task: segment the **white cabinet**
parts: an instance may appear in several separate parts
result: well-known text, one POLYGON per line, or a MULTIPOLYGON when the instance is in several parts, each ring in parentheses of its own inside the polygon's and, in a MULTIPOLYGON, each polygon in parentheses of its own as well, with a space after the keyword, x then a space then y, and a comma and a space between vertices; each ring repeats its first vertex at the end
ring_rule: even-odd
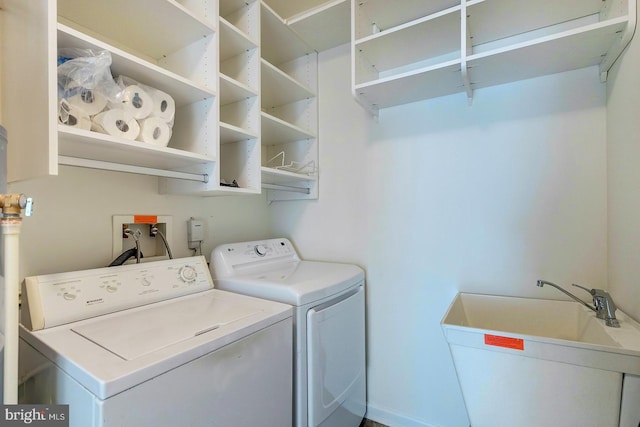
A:
POLYGON ((216 160, 217 134, 218 130, 217 69, 209 69, 210 63, 217 63, 217 2, 213 0, 195 0, 179 3, 172 0, 143 0, 132 2, 125 0, 100 1, 96 0, 53 0, 41 1, 3 0, 2 5, 2 47, 3 53, 2 86, 3 93, 2 116, 12 145, 9 149, 9 177, 12 181, 57 173, 58 163, 97 168, 173 175, 204 181, 216 160), (176 113, 172 139, 168 147, 161 147, 61 125, 57 122, 57 48, 107 49, 113 57, 112 70, 114 76, 122 74, 168 93, 176 100, 176 113))
MULTIPOLYGON (((160 192, 199 195, 254 194, 267 187, 270 200, 317 198, 318 143, 317 138, 317 52, 300 38, 286 22, 261 0, 110 0, 0 0, 2 23, 2 120, 12 143, 9 148, 10 181, 57 174, 59 164, 160 176, 160 192), (169 94, 175 99, 176 111, 172 137, 167 148, 57 124, 57 52, 59 48, 83 48, 109 51, 113 60, 111 69, 113 76, 124 75, 169 94)), ((348 0, 321 6, 322 17, 328 18, 327 11, 343 10, 348 0)))
POLYGON ((473 90, 503 83, 595 65, 600 65, 602 79, 606 79, 606 73, 631 37, 635 28, 636 0, 462 0, 436 0, 429 2, 417 0, 369 0, 365 2, 352 0, 352 43, 353 91, 356 98, 375 114, 377 109, 454 93, 464 93, 472 99, 473 90))
POLYGON ((318 127, 317 86, 317 52, 302 40, 268 4, 261 3, 261 131, 262 155, 262 187, 268 190, 269 201, 318 198, 317 178, 318 158, 317 131, 318 127))

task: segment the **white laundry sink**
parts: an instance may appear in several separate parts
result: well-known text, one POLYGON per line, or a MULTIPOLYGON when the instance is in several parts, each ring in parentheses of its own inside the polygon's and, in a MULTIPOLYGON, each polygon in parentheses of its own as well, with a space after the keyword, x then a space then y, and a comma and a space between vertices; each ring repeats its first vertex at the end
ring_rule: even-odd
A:
MULTIPOLYGON (((603 347, 598 350, 614 354, 627 355, 636 358, 640 357, 640 325, 619 310, 616 312, 621 328, 613 328, 605 325, 604 320, 598 319, 593 311, 573 301, 563 301, 461 293, 456 297, 442 323, 447 334, 454 330, 462 331, 478 330, 504 332, 509 336, 528 337, 527 341, 545 342, 557 345, 596 350, 596 347, 603 347)), ((640 375, 640 358, 629 369, 640 375)))
POLYGON ((638 390, 640 383, 640 325, 619 310, 615 313, 621 328, 609 327, 588 308, 575 302, 501 296, 460 293, 455 298, 442 321, 442 327, 449 345, 471 422, 474 427, 561 425, 575 425, 601 427, 638 426, 640 411, 636 408, 640 395, 623 396, 623 382, 626 390, 638 390), (632 416, 626 415, 623 411, 633 411, 632 416), (628 425, 622 424, 629 417, 628 425))

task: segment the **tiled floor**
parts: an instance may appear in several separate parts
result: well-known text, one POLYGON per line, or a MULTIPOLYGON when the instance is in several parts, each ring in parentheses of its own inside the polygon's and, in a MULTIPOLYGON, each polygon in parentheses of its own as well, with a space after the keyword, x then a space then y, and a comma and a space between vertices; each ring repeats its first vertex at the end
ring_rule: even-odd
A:
POLYGON ((364 419, 360 425, 360 427, 389 427, 385 425, 371 420, 365 419, 364 419))

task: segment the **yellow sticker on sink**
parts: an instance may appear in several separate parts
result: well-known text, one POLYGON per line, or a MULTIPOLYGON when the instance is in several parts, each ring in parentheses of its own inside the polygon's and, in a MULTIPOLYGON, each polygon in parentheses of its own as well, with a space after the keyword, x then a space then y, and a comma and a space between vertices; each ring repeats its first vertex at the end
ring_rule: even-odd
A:
POLYGON ((524 350, 524 339, 501 336, 486 334, 484 334, 484 341, 485 345, 488 345, 513 349, 516 350, 524 350))

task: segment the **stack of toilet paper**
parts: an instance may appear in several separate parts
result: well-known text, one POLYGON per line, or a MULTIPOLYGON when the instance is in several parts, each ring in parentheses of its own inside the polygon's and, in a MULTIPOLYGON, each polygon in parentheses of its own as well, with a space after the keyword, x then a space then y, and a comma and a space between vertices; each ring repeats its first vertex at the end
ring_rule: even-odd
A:
POLYGON ((58 115, 59 122, 66 125, 86 130, 90 130, 130 140, 136 140, 164 147, 168 145, 171 137, 175 111, 175 103, 172 97, 165 92, 140 84, 129 78, 120 76, 117 81, 120 91, 114 96, 106 96, 99 86, 91 89, 70 82, 64 90, 64 96, 60 99, 58 115))
POLYGON ((136 140, 160 146, 167 146, 171 137, 173 122, 175 114, 175 103, 172 97, 164 92, 138 83, 121 76, 118 81, 122 89, 116 100, 109 102, 105 109, 93 117, 91 129, 95 131, 132 140, 136 140))

